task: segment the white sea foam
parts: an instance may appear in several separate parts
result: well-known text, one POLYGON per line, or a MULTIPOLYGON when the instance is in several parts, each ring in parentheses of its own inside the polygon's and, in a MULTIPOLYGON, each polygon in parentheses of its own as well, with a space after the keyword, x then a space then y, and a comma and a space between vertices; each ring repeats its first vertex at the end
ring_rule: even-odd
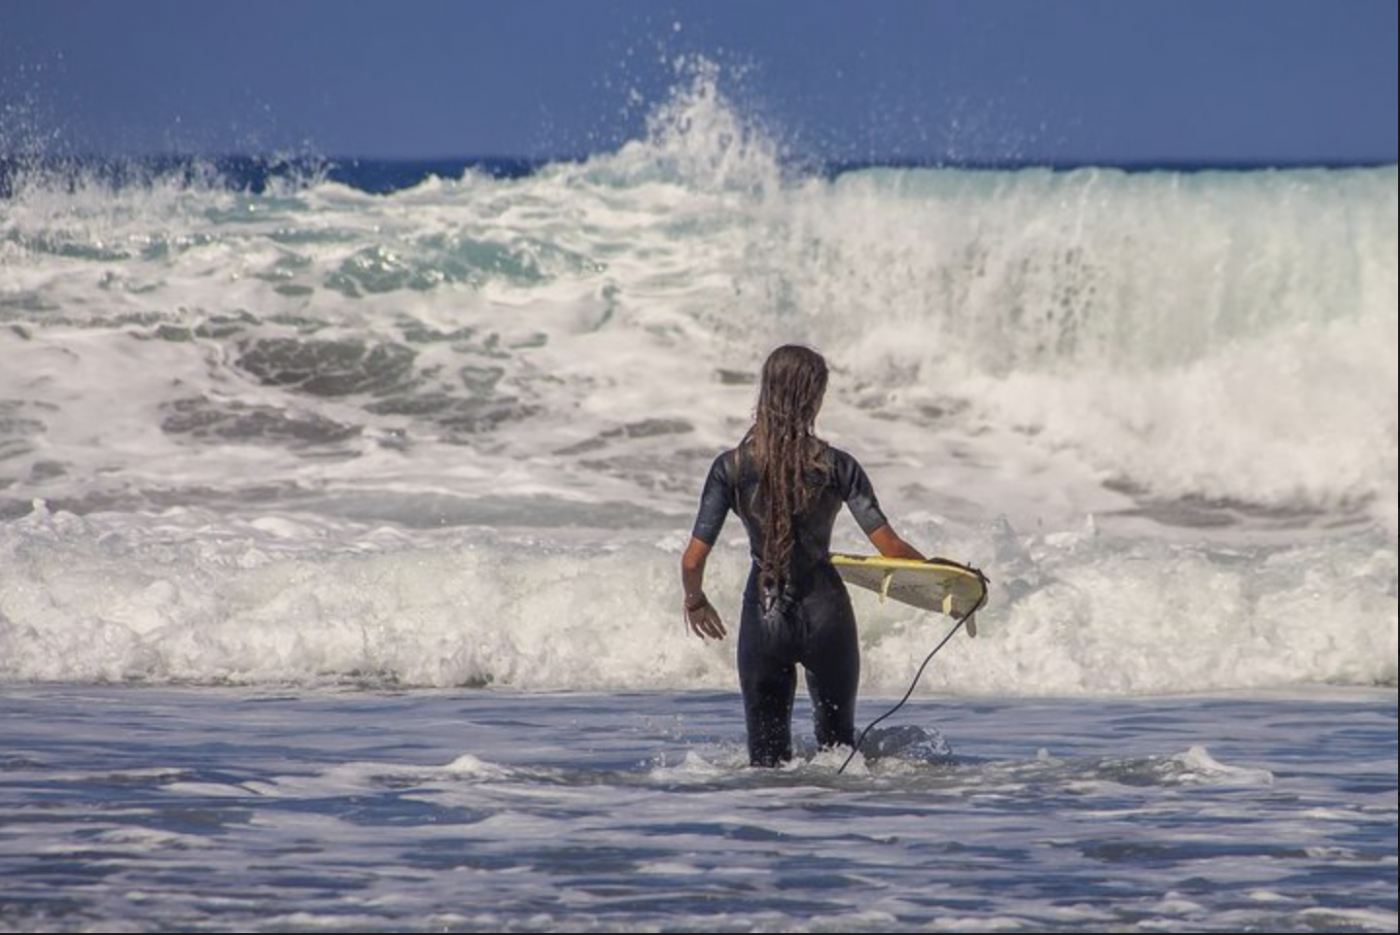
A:
MULTIPOLYGON (((236 532, 205 513, 170 512, 158 526, 141 527, 114 513, 83 518, 40 511, 0 528, 0 678, 75 681, 319 682, 338 681, 436 686, 493 685, 535 689, 726 688, 734 685, 733 640, 709 645, 685 636, 675 605, 674 580, 681 536, 651 542, 619 536, 569 544, 485 533, 373 534, 356 538, 348 524, 302 522, 290 541, 284 524, 247 523, 236 532)), ((1031 537, 1020 567, 1008 561, 975 640, 961 638, 948 646, 923 677, 923 692, 988 694, 1155 693, 1312 684, 1393 684, 1396 677, 1394 551, 1330 544, 1222 552, 1150 543, 1059 538, 1054 545, 1031 537)), ((897 694, 950 621, 858 594, 866 690, 897 694)), ((730 541, 712 559, 711 589, 732 626, 747 562, 743 546, 730 541)), ((1010 532, 1002 528, 961 548, 990 556, 1010 532)))
MULTIPOLYGON (((640 139, 613 153, 506 181, 470 172, 381 197, 315 177, 252 194, 206 178, 121 186, 30 177, 0 207, 0 670, 4 679, 301 681, 351 678, 568 688, 732 685, 732 642, 717 649, 679 638, 674 569, 706 465, 743 432, 754 400, 753 371, 774 342, 816 342, 835 368, 821 431, 862 458, 898 528, 930 551, 984 565, 997 586, 978 641, 958 641, 928 674, 927 690, 982 692, 1150 692, 1395 679, 1397 482, 1396 169, 1223 173, 865 170, 831 180, 783 172, 773 143, 720 93, 715 71, 701 63, 640 139)), ((940 630, 935 619, 863 606, 866 681, 896 691, 940 630)), ((712 568, 716 593, 738 593, 745 555, 734 523, 712 568)))

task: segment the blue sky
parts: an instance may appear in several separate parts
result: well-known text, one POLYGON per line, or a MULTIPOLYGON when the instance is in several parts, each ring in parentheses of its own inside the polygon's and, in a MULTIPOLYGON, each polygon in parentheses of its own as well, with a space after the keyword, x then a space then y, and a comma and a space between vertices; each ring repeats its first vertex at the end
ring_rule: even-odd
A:
POLYGON ((1397 146, 1397 7, 1395 0, 640 0, 241 0, 237 3, 178 0, 0 0, 0 153, 34 148, 73 153, 310 153, 334 157, 551 156, 606 150, 640 134, 645 113, 675 85, 674 59, 700 54, 720 64, 724 90, 795 154, 826 159, 1074 163, 1278 163, 1395 162, 1397 146))

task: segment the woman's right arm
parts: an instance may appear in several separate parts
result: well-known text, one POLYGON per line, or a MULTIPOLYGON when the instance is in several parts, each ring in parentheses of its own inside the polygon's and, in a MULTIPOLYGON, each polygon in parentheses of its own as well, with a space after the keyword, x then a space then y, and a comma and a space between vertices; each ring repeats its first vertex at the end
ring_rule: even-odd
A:
POLYGON ((925 556, 901 538, 888 523, 869 533, 869 539, 882 556, 890 558, 900 558, 925 561, 925 556))
POLYGON ((837 478, 847 505, 859 525, 882 556, 889 558, 899 558, 925 561, 925 556, 901 538, 892 528, 880 507, 869 479, 864 470, 853 457, 842 451, 835 451, 837 478))

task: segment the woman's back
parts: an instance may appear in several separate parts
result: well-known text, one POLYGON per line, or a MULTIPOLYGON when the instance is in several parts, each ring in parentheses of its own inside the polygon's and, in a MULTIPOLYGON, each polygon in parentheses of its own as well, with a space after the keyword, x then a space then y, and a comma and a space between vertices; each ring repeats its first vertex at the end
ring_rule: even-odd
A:
MULTIPOLYGON (((810 581, 815 568, 828 562, 835 521, 843 504, 849 506, 858 524, 868 536, 888 522, 880 508, 869 479, 854 456, 819 441, 821 448, 802 478, 809 490, 802 508, 791 516, 791 553, 786 569, 773 569, 777 576, 800 587, 810 581)), ((751 445, 744 445, 724 452, 713 464, 702 495, 694 536, 712 544, 728 512, 733 509, 745 526, 754 563, 761 566, 765 552, 765 519, 768 510, 760 466, 756 464, 751 445)))

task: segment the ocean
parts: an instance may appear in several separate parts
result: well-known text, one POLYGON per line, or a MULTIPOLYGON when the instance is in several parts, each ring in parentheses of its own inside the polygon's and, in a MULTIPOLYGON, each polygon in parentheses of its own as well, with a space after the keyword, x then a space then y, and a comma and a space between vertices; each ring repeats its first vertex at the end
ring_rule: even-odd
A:
MULTIPOLYGON (((347 160, 9 160, 0 195, 0 930, 914 931, 1394 931, 1397 924, 1397 167, 1253 169, 802 167, 701 77, 656 110, 642 139, 580 159, 392 164, 347 160), (981 567, 993 583, 976 639, 957 636, 844 774, 844 751, 817 751, 799 698, 800 756, 783 770, 747 768, 733 641, 688 639, 679 613, 679 565, 708 463, 747 428, 765 355, 794 340, 821 349, 833 370, 819 432, 860 459, 900 534, 925 551, 981 567)), ((860 594, 863 725, 900 697, 949 620, 860 594)), ((711 558, 707 591, 735 625, 748 548, 732 519, 711 558)), ((835 547, 870 551, 847 516, 835 547)))

